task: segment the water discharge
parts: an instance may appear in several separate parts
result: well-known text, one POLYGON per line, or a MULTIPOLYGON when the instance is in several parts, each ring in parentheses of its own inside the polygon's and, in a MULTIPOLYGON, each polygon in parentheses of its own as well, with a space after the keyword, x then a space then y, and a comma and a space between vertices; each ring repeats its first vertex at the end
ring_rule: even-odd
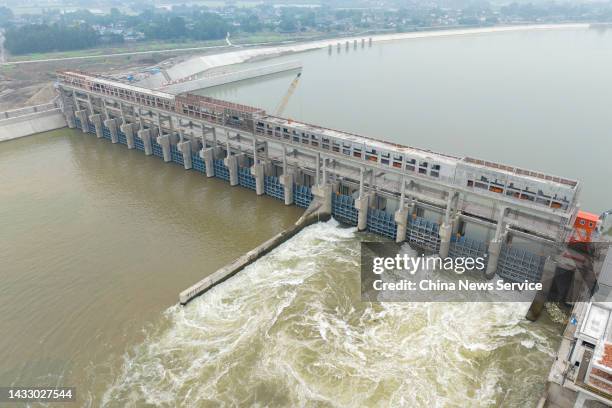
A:
MULTIPOLYGON (((564 315, 554 308, 534 324, 523 319, 527 305, 507 303, 363 303, 359 297, 359 240, 372 238, 331 222, 310 227, 275 251, 184 308, 174 306, 181 291, 295 222, 302 210, 181 168, 75 131, 63 130, 0 144, 0 259, 4 262, 0 271, 0 384, 77 386, 78 406, 139 407, 148 404, 163 406, 404 406, 409 407, 534 406, 540 395, 559 340, 564 315)), ((598 212, 609 209, 612 191, 609 187, 609 108, 612 97, 612 31, 575 29, 551 32, 526 32, 383 43, 342 53, 320 50, 298 55, 304 64, 304 76, 286 111, 289 117, 439 151, 480 157, 575 178, 583 182, 582 208, 598 212)), ((290 73, 265 80, 247 81, 206 91, 209 95, 264 107, 272 112, 294 76, 290 73)))
POLYGON ((125 355, 122 369, 103 397, 103 406, 140 406, 146 404, 165 406, 382 406, 430 407, 437 406, 535 406, 543 388, 543 381, 557 345, 553 335, 560 327, 545 319, 535 324, 523 319, 527 305, 511 303, 361 303, 359 288, 359 242, 364 236, 331 221, 309 227, 270 254, 185 307, 173 306, 164 313, 163 323, 147 333, 147 339, 125 355))

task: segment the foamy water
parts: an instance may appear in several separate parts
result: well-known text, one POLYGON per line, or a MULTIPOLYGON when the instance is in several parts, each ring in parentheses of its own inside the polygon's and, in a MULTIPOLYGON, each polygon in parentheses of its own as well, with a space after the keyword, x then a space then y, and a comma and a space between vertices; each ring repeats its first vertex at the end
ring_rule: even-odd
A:
POLYGON ((140 406, 146 403, 158 406, 325 406, 331 407, 396 406, 416 407, 477 406, 534 406, 540 395, 554 353, 559 326, 547 320, 532 324, 523 318, 528 305, 507 303, 369 303, 361 301, 359 290, 359 242, 364 236, 330 222, 309 227, 270 254, 185 307, 175 306, 167 310, 161 323, 147 332, 147 339, 125 355, 122 368, 103 396, 102 406, 140 406))

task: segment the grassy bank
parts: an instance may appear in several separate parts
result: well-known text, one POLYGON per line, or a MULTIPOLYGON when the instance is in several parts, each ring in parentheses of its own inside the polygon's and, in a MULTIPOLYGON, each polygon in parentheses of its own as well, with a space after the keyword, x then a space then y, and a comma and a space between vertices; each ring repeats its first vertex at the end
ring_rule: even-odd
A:
MULTIPOLYGON (((86 49, 60 52, 34 53, 14 56, 10 56, 7 62, 35 61, 40 60, 68 58, 79 58, 107 56, 112 54, 139 53, 148 52, 171 51, 179 52, 182 49, 186 49, 212 47, 225 46, 226 40, 213 40, 211 41, 178 41, 174 42, 156 41, 149 41, 129 43, 116 46, 108 46, 86 49)), ((230 39, 233 44, 238 45, 244 45, 292 40, 305 40, 320 37, 318 33, 305 36, 299 36, 275 33, 262 33, 246 36, 242 36, 230 39)))

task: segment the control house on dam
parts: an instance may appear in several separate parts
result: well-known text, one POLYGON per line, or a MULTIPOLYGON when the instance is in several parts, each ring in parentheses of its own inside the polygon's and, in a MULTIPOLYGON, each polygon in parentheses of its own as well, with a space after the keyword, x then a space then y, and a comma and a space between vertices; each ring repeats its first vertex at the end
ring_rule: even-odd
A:
POLYGON ((318 211, 331 215, 339 221, 399 242, 404 242, 442 257, 487 256, 486 275, 490 279, 495 275, 512 282, 540 281, 545 274, 552 276, 557 268, 560 255, 571 238, 578 211, 580 184, 576 181, 478 159, 449 155, 397 144, 270 115, 262 109, 191 94, 172 94, 143 88, 76 71, 58 72, 57 86, 62 111, 70 128, 78 128, 85 132, 182 166, 186 169, 225 180, 231 185, 251 189, 258 195, 268 195, 291 205, 307 208, 315 198, 322 204, 318 211))

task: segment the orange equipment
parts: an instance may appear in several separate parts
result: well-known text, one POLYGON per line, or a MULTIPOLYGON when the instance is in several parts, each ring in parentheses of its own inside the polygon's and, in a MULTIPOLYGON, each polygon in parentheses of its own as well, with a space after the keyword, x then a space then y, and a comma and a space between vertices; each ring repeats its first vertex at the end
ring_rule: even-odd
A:
POLYGON ((570 239, 570 243, 587 243, 591 242, 591 238, 593 233, 596 229, 599 221, 599 217, 598 215, 583 211, 578 211, 574 225, 574 232, 570 239))

